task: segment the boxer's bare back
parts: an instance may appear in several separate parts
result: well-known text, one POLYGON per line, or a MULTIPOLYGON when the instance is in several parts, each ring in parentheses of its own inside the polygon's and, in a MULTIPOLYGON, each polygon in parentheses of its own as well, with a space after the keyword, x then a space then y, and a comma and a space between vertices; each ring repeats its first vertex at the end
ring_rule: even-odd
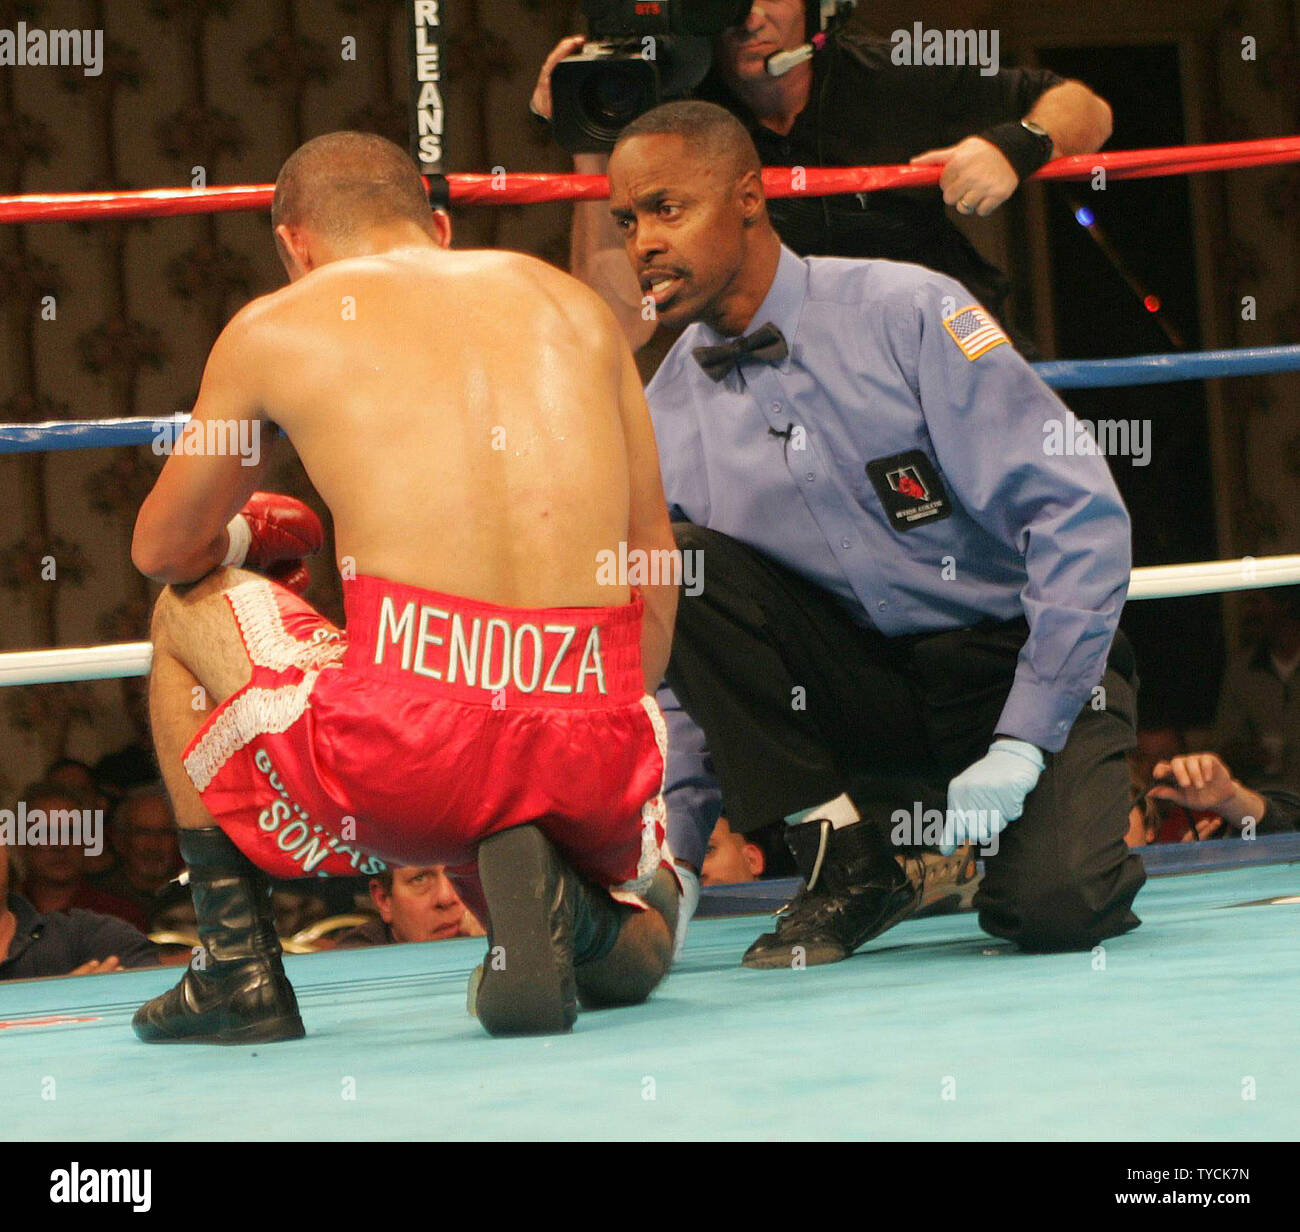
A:
MULTIPOLYGON (((245 388, 218 390, 217 407, 240 405, 284 429, 333 515, 339 567, 452 594, 516 607, 611 606, 628 602, 630 589, 600 573, 601 552, 674 550, 650 421, 635 364, 612 315, 595 294, 560 270, 521 254, 419 245, 333 261, 243 309, 218 342, 208 369, 245 388)), ((647 607, 643 643, 647 689, 653 689, 666 665, 675 598, 672 586, 643 586, 647 607)))

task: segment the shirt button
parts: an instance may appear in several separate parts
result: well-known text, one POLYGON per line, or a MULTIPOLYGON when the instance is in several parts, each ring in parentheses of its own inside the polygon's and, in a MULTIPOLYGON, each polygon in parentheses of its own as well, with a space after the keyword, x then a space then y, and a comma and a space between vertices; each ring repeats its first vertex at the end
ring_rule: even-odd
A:
POLYGON ((882 600, 877 603, 878 610, 882 611, 886 610, 887 606, 887 601, 882 600))
POLYGON ((783 405, 779 402, 775 402, 771 404, 771 412, 775 414, 781 412, 783 405))
POLYGON ((846 549, 850 547, 852 542, 848 537, 844 537, 841 541, 841 547, 846 549))
POLYGON ((806 472, 806 482, 813 482, 815 478, 815 472, 806 472))

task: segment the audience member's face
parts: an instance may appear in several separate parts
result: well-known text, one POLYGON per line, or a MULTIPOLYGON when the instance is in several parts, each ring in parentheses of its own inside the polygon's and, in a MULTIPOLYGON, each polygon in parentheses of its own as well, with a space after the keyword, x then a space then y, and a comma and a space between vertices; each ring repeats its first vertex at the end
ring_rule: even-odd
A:
POLYGON ((765 79, 766 75, 765 60, 775 52, 794 49, 805 43, 805 0, 756 0, 744 22, 727 30, 716 40, 720 66, 726 74, 743 82, 765 79))
POLYGON ((102 809, 106 807, 106 799, 88 768, 74 763, 68 763, 53 771, 47 776, 47 780, 64 788, 78 791, 87 798, 89 806, 94 809, 102 809))
POLYGON ((394 938, 400 942, 422 942, 483 934, 475 918, 466 908, 442 865, 403 868, 394 869, 392 894, 385 893, 380 883, 374 881, 371 886, 372 898, 383 919, 391 928, 394 938))
POLYGON ((668 325, 683 325, 699 319, 710 320, 712 310, 737 277, 744 260, 744 224, 735 174, 731 166, 699 157, 684 138, 671 134, 635 136, 617 148, 610 162, 611 212, 624 239, 626 251, 640 282, 642 295, 653 298, 657 319, 668 325))
POLYGON ((762 850, 732 831, 726 818, 720 817, 714 829, 700 873, 701 884, 724 884, 753 881, 765 870, 762 850))
MULTIPOLYGON (((26 877, 32 882, 64 886, 76 883, 84 874, 86 855, 84 847, 79 843, 58 844, 48 842, 26 846, 26 877)), ((48 796, 27 801, 29 817, 33 811, 39 810, 47 813, 64 810, 79 810, 79 804, 72 797, 48 796)))
POLYGON ((169 803, 161 796, 137 797, 124 806, 117 837, 123 849, 120 853, 125 870, 129 876, 142 882, 166 882, 179 867, 180 861, 172 812, 169 803))

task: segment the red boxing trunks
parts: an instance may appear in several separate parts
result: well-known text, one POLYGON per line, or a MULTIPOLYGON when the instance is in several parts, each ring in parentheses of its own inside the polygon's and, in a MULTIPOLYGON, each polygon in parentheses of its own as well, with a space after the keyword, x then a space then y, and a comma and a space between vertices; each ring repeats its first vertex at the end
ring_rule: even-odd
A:
POLYGON ((259 577, 226 591, 253 671, 248 684, 217 707, 183 755, 184 767, 213 817, 246 856, 273 876, 370 875, 390 866, 447 864, 470 908, 484 919, 484 905, 473 867, 478 843, 502 829, 535 822, 577 872, 611 889, 633 896, 646 889, 665 854, 662 788, 667 729, 656 704, 644 691, 640 654, 643 599, 615 608, 514 609, 363 576, 344 583, 347 629, 341 633, 293 592, 259 577))

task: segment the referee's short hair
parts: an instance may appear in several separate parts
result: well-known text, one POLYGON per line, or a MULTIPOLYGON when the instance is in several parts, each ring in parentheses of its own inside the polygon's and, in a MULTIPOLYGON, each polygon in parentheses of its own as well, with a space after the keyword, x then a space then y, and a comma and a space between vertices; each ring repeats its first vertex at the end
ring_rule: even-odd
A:
POLYGON ((635 137, 644 136, 671 135, 680 137, 696 151, 711 161, 724 159, 732 165, 738 178, 752 171, 761 174, 762 164, 756 147, 747 129, 731 112, 716 104, 694 100, 685 100, 660 105, 634 120, 621 131, 615 149, 635 137))

